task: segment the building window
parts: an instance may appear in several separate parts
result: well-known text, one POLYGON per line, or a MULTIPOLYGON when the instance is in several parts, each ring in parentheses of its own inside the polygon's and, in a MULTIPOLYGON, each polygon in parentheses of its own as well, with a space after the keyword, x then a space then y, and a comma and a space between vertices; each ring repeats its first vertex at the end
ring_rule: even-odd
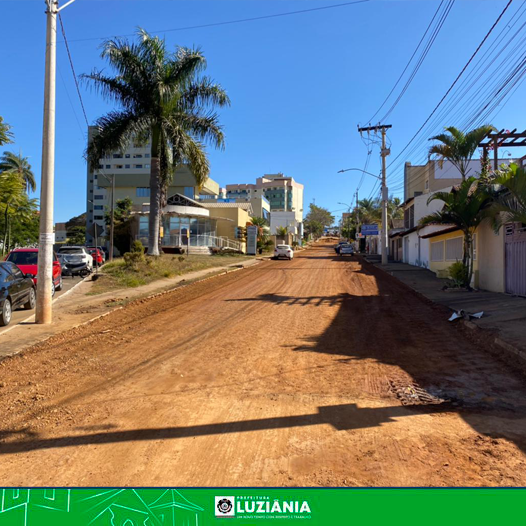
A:
POLYGON ((150 154, 148 153, 147 153, 143 156, 146 158, 150 158, 150 154))
POLYGON ((444 257, 444 241, 440 241, 438 242, 432 242, 431 245, 431 261, 443 261, 444 257))
POLYGON ((134 153, 133 158, 143 158, 143 155, 141 154, 135 154, 134 153))
POLYGON ((130 167, 129 163, 128 165, 127 163, 125 166, 126 169, 129 169, 130 167))
POLYGON ((104 206, 102 205, 95 205, 94 208, 96 210, 103 210, 104 208, 104 206))
POLYGON ((106 165, 106 167, 105 165, 106 169, 111 169, 111 165, 106 165))
POLYGON ((143 165, 141 164, 138 164, 134 165, 134 168, 143 168, 143 165))
POLYGON ((121 169, 125 166, 121 165, 115 165, 115 168, 117 169, 121 169))
POLYGON ((145 164, 144 167, 148 169, 150 168, 150 164, 145 164))
POLYGON ((103 216, 99 215, 95 215, 94 218, 96 220, 102 220, 104 219, 103 216))
POLYGON ((457 238, 447 239, 446 242, 446 261, 458 261, 462 260, 463 254, 463 237, 455 237, 457 238))
POLYGON ((194 187, 184 187, 184 196, 185 196, 192 199, 194 198, 194 187))
POLYGON ((104 196, 102 195, 95 195, 94 198, 96 200, 100 200, 104 199, 104 196))
POLYGON ((130 158, 130 154, 125 154, 125 158, 130 158))
POLYGON ((98 167, 98 169, 103 169, 104 166, 101 164, 99 164, 98 167))
POLYGON ((136 190, 136 197, 150 197, 150 188, 148 187, 137 187, 136 190))
POLYGON ((120 159, 122 158, 122 154, 113 154, 113 159, 120 159))

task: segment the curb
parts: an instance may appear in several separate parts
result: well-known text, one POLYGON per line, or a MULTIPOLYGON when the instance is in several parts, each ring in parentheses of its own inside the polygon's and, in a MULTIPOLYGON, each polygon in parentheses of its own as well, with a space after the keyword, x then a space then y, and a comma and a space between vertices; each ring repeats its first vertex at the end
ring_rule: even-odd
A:
MULTIPOLYGON (((490 344, 496 346, 502 354, 498 355, 506 362, 510 362, 516 366, 519 359, 519 366, 526 371, 526 353, 522 350, 498 337, 495 337, 491 330, 483 328, 471 321, 467 320, 461 320, 462 326, 481 335, 489 336, 488 340, 490 344)), ((395 279, 401 284, 422 298, 434 305, 447 308, 452 312, 456 311, 450 307, 439 303, 432 300, 419 291, 407 284, 397 278, 394 274, 373 263, 364 259, 366 262, 376 268, 395 279)))

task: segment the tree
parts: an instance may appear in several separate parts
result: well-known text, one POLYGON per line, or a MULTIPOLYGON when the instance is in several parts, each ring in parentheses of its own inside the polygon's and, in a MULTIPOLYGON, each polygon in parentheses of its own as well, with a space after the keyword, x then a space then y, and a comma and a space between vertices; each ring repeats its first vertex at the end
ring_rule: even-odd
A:
POLYGON ((276 227, 276 236, 283 239, 283 241, 285 241, 287 236, 288 236, 288 228, 284 226, 278 226, 280 227, 276 227))
POLYGON ((490 180, 493 189, 493 201, 490 205, 487 211, 487 215, 492 221, 493 227, 497 233, 505 223, 516 222, 526 224, 526 170, 515 164, 511 164, 508 169, 490 180))
POLYGON ((379 206, 379 199, 368 199, 362 199, 358 201, 358 208, 359 220, 361 224, 368 224, 376 222, 381 220, 381 210, 379 206))
POLYGON ((178 47, 173 54, 167 51, 165 41, 157 37, 152 37, 142 29, 138 29, 137 43, 131 43, 124 39, 112 39, 103 43, 102 56, 117 73, 113 78, 95 70, 90 74, 82 76, 107 100, 118 103, 122 109, 112 111, 96 121, 99 130, 88 147, 88 160, 93 169, 98 167, 99 159, 112 152, 125 150, 132 139, 141 142, 151 141, 150 200, 148 254, 159 256, 160 210, 164 193, 176 166, 186 163, 194 176, 199 187, 205 183, 209 174, 209 163, 204 148, 204 143, 209 143, 218 148, 224 148, 224 135, 217 116, 211 109, 228 105, 230 101, 225 91, 209 77, 201 75, 207 64, 201 50, 178 47))
POLYGON ((427 204, 434 200, 440 200, 444 202, 443 209, 422 218, 419 223, 420 228, 432 224, 441 224, 454 225, 462 231, 464 236, 463 258, 462 262, 466 269, 464 286, 469 287, 473 272, 473 235, 476 229, 487 216, 486 208, 491 202, 491 197, 474 177, 469 177, 449 192, 436 192, 429 197, 427 204))
POLYGON ((263 229, 268 226, 268 220, 262 217, 251 217, 251 221, 252 225, 257 226, 261 229, 263 229))
POLYGON ((304 225, 305 223, 305 232, 309 235, 311 235, 316 238, 320 237, 323 233, 324 229, 324 225, 320 222, 316 220, 305 220, 304 225))
POLYGON ((7 151, 0 157, 0 172, 7 171, 11 171, 16 172, 24 183, 26 188, 26 193, 29 193, 30 189, 33 193, 36 189, 36 185, 35 178, 27 157, 23 157, 21 153, 17 154, 7 151))
POLYGON ((36 212, 37 206, 37 199, 29 199, 25 191, 25 187, 23 182, 16 171, 4 171, 0 173, 0 212, 2 219, 2 254, 4 254, 13 246, 18 244, 23 241, 19 239, 13 239, 12 234, 15 229, 12 224, 22 223, 31 220, 36 212))
MULTIPOLYGON (((131 228, 132 216, 131 216, 133 201, 128 197, 116 201, 114 212, 114 244, 121 254, 129 252, 132 240, 131 228)), ((107 230, 109 230, 111 219, 111 214, 108 210, 105 215, 105 221, 107 230)))
POLYGON ((86 226, 74 226, 67 230, 67 240, 68 244, 73 245, 85 245, 86 239, 86 226))
POLYGON ((491 132, 497 130, 491 125, 484 125, 465 133, 453 126, 445 128, 446 132, 430 138, 438 141, 442 144, 434 144, 429 150, 429 155, 437 154, 439 158, 439 166, 442 168, 444 160, 448 160, 458 169, 462 176, 462 180, 466 179, 469 163, 473 156, 480 142, 491 132))
POLYGON ((3 121, 3 117, 0 116, 0 146, 7 144, 12 142, 13 134, 10 130, 11 130, 11 128, 8 124, 3 121))
POLYGON ((327 209, 314 205, 312 202, 309 206, 309 211, 304 220, 305 231, 309 234, 311 234, 315 237, 320 237, 323 233, 324 228, 333 225, 335 218, 327 209))

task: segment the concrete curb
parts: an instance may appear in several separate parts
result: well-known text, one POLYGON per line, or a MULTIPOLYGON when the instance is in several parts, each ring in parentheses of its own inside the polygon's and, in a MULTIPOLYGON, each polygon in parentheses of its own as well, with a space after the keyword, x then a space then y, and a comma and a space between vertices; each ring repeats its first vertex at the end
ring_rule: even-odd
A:
MULTIPOLYGON (((486 336, 491 345, 498 347, 499 351, 499 356, 505 361, 516 365, 519 359, 519 366, 526 371, 526 353, 517 347, 495 336, 491 330, 483 328, 471 321, 467 320, 461 320, 462 325, 480 336, 482 335, 486 336)), ((415 289, 408 284, 400 280, 391 272, 372 262, 368 261, 364 258, 366 262, 395 279, 401 284, 409 289, 425 300, 437 306, 448 308, 451 312, 456 312, 451 307, 438 303, 429 298, 421 292, 415 289)))

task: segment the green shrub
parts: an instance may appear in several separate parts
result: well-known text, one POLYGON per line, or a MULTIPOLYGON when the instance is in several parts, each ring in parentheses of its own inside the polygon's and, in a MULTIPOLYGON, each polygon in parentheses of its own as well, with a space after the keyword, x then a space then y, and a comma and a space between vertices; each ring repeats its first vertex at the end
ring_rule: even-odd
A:
POLYGON ((185 257, 181 255, 182 256, 178 256, 178 260, 179 262, 183 262, 185 261, 185 257))
POLYGON ((125 267, 130 268, 135 268, 139 265, 137 264, 144 262, 145 258, 144 253, 142 252, 128 252, 123 255, 124 263, 125 263, 125 267))
POLYGON ((132 243, 131 250, 132 253, 141 252, 139 253, 144 253, 144 247, 140 240, 137 240, 132 243))
POLYGON ((449 274, 452 279, 457 287, 461 287, 468 286, 469 270, 467 266, 460 261, 456 261, 456 262, 452 264, 449 268, 449 274))

